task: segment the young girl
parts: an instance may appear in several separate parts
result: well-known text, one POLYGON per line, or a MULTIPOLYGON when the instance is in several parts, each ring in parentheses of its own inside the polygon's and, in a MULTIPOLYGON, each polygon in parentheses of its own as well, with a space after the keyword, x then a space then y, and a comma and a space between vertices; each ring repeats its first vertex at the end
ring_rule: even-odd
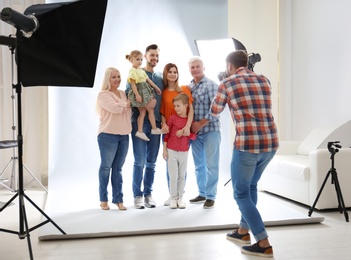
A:
POLYGON ((143 140, 148 141, 150 140, 143 131, 143 125, 146 112, 148 112, 148 118, 152 127, 151 134, 161 134, 163 133, 161 129, 157 128, 154 113, 154 108, 156 104, 154 101, 154 88, 159 96, 161 91, 148 77, 144 70, 140 67, 142 64, 143 56, 141 52, 137 50, 135 50, 125 57, 132 63, 132 68, 129 70, 128 81, 131 85, 132 91, 129 92, 128 97, 130 100, 133 107, 137 107, 139 111, 139 116, 137 122, 138 126, 138 130, 135 136, 143 140))
POLYGON ((189 97, 183 93, 179 93, 173 100, 174 107, 176 114, 170 116, 167 122, 169 129, 169 133, 164 136, 163 157, 167 161, 167 165, 170 179, 170 208, 173 209, 179 208, 184 209, 186 206, 182 199, 184 191, 185 181, 185 177, 187 170, 187 161, 189 146, 189 136, 183 136, 183 130, 187 123, 188 117, 187 113, 189 102, 189 97))

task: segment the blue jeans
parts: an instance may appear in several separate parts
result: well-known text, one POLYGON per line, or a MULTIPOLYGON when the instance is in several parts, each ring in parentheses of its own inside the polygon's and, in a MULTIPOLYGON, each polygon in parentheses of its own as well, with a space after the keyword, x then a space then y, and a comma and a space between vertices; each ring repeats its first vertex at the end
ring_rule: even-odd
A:
POLYGON ((107 187, 109 182, 110 172, 111 174, 112 198, 112 203, 122 203, 123 201, 122 182, 123 184, 122 171, 122 167, 124 164, 127 154, 129 146, 129 135, 119 135, 103 133, 100 133, 97 138, 100 152, 101 162, 99 170, 99 191, 100 201, 107 202, 108 200, 108 194, 107 187))
POLYGON ((264 170, 275 154, 275 152, 267 152, 258 154, 245 152, 233 149, 233 152, 231 164, 231 174, 234 197, 241 213, 240 227, 249 230, 251 230, 257 242, 268 237, 268 235, 266 231, 260 214, 256 206, 257 204, 257 184, 264 170))
MULTIPOLYGON (((160 143, 160 135, 152 135, 151 132, 152 128, 149 120, 145 120, 143 126, 143 131, 148 137, 151 141, 144 141, 137 137, 134 136, 138 128, 136 122, 132 124, 132 132, 133 152, 134 156, 133 175, 133 192, 134 198, 138 196, 148 196, 152 194, 152 188, 154 181, 155 170, 156 162, 158 155, 160 143), (143 181, 143 191, 140 189, 143 181)), ((160 122, 156 121, 156 125, 160 128, 161 125, 160 122)))
POLYGON ((195 172, 198 188, 199 195, 207 199, 214 200, 216 199, 217 192, 217 188, 219 173, 219 164, 220 148, 221 136, 219 131, 212 131, 197 136, 197 138, 191 142, 192 151, 195 168, 195 172))

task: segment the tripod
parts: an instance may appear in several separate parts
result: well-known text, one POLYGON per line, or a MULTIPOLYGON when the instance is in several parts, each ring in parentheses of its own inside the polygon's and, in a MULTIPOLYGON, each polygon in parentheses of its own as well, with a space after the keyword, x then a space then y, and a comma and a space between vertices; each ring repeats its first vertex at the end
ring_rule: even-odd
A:
MULTIPOLYGON (((2 182, 0 182, 1 185, 13 192, 16 190, 16 169, 15 165, 18 158, 16 154, 16 149, 17 145, 13 145, 12 148, 13 152, 12 156, 1 173, 0 174, 0 178, 3 178, 7 170, 11 164, 12 162, 12 168, 10 180, 10 185, 8 186, 2 182)), ((15 114, 15 87, 12 81, 12 86, 13 86, 12 91, 11 100, 12 98, 12 120, 13 140, 17 139, 16 138, 15 114)), ((33 180, 36 180, 47 193, 48 191, 46 188, 36 177, 28 168, 24 163, 23 165, 24 167, 28 173, 32 176, 33 180)), ((13 70, 14 72, 14 51, 15 47, 14 46, 10 46, 11 54, 11 62, 12 80, 14 79, 13 70)))
MULTIPOLYGON (((17 112, 18 130, 17 134, 18 154, 18 189, 13 197, 6 203, 0 208, 0 213, 7 207, 18 197, 19 203, 19 231, 4 229, 0 228, 0 231, 15 234, 21 239, 27 238, 27 241, 30 259, 33 260, 33 255, 30 238, 30 232, 50 222, 63 234, 66 234, 58 225, 27 196, 24 191, 23 178, 24 167, 23 160, 23 145, 22 122, 22 113, 21 100, 22 86, 20 82, 19 72, 18 70, 17 77, 17 84, 12 86, 16 89, 17 99, 17 112), (42 215, 46 217, 46 220, 31 228, 29 228, 27 218, 25 207, 24 199, 30 202, 42 215)), ((17 47, 17 43, 12 46, 13 48, 17 47)), ((17 57, 17 62, 19 62, 19 57, 17 57)))
POLYGON ((345 218, 346 222, 349 222, 349 217, 347 211, 346 211, 344 202, 339 182, 336 170, 334 166, 334 160, 335 154, 340 150, 336 148, 341 148, 340 144, 336 144, 340 142, 336 141, 338 142, 328 142, 328 149, 331 154, 331 167, 326 176, 322 185, 314 202, 312 206, 309 211, 308 215, 309 217, 311 216, 319 198, 328 179, 331 174, 332 181, 331 183, 335 185, 335 188, 337 196, 338 204, 338 208, 340 211, 340 213, 344 213, 345 218))

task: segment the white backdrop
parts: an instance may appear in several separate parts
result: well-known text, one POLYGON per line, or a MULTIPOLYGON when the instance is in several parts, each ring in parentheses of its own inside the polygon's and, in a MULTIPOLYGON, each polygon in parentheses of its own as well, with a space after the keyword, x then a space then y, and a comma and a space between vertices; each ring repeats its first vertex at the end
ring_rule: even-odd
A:
MULTIPOLYGON (((153 43, 158 44, 161 50, 159 64, 156 69, 162 71, 165 64, 171 62, 177 64, 180 74, 180 84, 187 84, 191 78, 188 68, 188 60, 196 51, 194 40, 199 39, 225 38, 227 34, 227 1, 223 0, 217 1, 206 0, 188 1, 156 0, 148 2, 133 0, 121 0, 117 1, 109 1, 104 26, 95 83, 93 88, 83 88, 49 87, 49 190, 56 190, 69 189, 70 185, 79 191, 85 187, 91 187, 95 193, 98 201, 98 170, 100 159, 97 141, 98 116, 95 112, 95 103, 105 69, 111 66, 118 68, 121 72, 122 80, 121 89, 125 89, 125 79, 131 64, 125 59, 125 55, 135 48, 144 52, 146 46, 153 43)), ((229 117, 227 118, 222 135, 222 140, 221 181, 220 185, 229 178, 229 166, 232 146, 231 142, 229 117)), ((133 160, 132 145, 130 141, 130 148, 124 168, 124 190, 126 194, 131 192, 131 179, 133 160)), ((165 164, 159 152, 155 184, 156 190, 158 185, 163 185, 162 191, 166 186, 165 164)), ((222 71, 225 65, 223 56, 223 66, 217 70, 222 71)), ((189 165, 189 176, 194 174, 189 165)), ((189 153, 189 163, 192 164, 192 157, 189 153)), ((198 191, 194 185, 194 196, 198 191)))

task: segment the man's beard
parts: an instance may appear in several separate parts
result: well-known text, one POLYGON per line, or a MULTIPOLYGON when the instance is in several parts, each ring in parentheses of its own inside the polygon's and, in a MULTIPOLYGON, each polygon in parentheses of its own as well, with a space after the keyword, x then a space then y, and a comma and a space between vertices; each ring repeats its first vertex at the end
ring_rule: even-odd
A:
POLYGON ((153 61, 151 62, 147 62, 149 66, 153 67, 157 67, 156 66, 158 62, 157 61, 153 61))

